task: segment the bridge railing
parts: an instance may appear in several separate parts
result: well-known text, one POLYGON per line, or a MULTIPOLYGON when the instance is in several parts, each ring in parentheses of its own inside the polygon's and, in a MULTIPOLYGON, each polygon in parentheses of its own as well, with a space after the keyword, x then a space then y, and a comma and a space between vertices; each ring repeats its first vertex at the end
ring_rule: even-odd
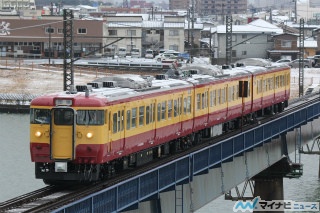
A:
POLYGON ((218 167, 225 162, 231 161, 236 157, 242 154, 271 141, 273 138, 292 130, 314 119, 319 117, 320 111, 320 104, 317 102, 300 109, 284 117, 277 118, 267 123, 261 124, 249 130, 241 132, 240 134, 204 148, 193 153, 187 156, 182 157, 174 161, 137 176, 111 187, 91 195, 60 208, 53 212, 115 212, 127 210, 133 207, 137 207, 139 202, 145 201, 154 197, 158 197, 161 192, 174 189, 176 185, 182 184, 192 180, 193 176, 208 172, 212 168, 218 167))

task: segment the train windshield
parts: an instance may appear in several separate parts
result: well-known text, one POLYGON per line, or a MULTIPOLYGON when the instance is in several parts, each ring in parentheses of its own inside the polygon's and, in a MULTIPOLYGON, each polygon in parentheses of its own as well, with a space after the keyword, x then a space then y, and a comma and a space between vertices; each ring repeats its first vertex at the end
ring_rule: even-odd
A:
POLYGON ((34 108, 30 110, 30 123, 33 124, 49 124, 50 122, 50 110, 48 109, 38 109, 34 108))
POLYGON ((54 124, 57 125, 73 125, 74 121, 74 111, 71 109, 55 109, 54 112, 54 124))
POLYGON ((102 110, 78 110, 77 113, 77 124, 80 125, 103 125, 104 123, 104 111, 102 110))

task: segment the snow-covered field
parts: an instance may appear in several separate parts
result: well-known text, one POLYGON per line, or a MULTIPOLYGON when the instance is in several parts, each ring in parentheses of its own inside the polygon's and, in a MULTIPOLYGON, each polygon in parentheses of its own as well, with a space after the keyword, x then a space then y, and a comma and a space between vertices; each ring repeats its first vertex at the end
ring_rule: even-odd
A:
MULTIPOLYGON (((25 65, 21 64, 20 66, 12 61, 12 64, 5 61, 0 61, 0 81, 1 89, 0 93, 8 93, 31 94, 40 94, 54 92, 63 90, 63 70, 60 68, 50 67, 46 67, 39 65, 25 65)), ((320 84, 320 68, 304 68, 304 91, 310 86, 314 84, 320 84)), ((75 70, 74 76, 74 80, 75 84, 85 84, 97 78, 105 76, 106 74, 95 72, 93 69, 92 74, 84 73, 79 70, 75 70)), ((298 91, 299 69, 291 69, 291 97, 298 97, 298 91)), ((206 59, 196 59, 198 63, 207 63, 206 59)))

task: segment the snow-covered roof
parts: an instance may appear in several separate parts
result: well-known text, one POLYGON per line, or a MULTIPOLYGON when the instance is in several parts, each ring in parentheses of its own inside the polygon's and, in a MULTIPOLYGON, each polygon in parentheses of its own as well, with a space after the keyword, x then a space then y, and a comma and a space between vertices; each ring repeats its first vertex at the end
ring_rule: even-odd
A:
POLYGON ((149 14, 145 14, 139 13, 140 14, 126 13, 116 13, 115 16, 120 16, 118 17, 122 16, 121 17, 125 16, 138 17, 142 17, 143 20, 148 20, 149 18, 149 14))
MULTIPOLYGON (((193 25, 194 25, 193 29, 198 29, 202 30, 204 25, 201 23, 194 23, 193 25)), ((189 28, 189 24, 187 20, 185 22, 185 29, 188 29, 189 28)), ((190 28, 192 28, 192 23, 190 21, 190 28)))
MULTIPOLYGON (((275 25, 271 24, 268 22, 261 19, 257 19, 248 24, 244 25, 233 25, 232 28, 232 32, 235 33, 256 33, 263 32, 267 34, 282 34, 283 32, 283 30, 275 25)), ((216 29, 217 33, 226 33, 226 25, 218 25, 216 29)))
MULTIPOLYGON (((317 42, 316 40, 304 40, 304 47, 307 48, 317 48, 318 47, 317 42)), ((298 40, 297 45, 299 48, 300 46, 300 44, 298 40)))
POLYGON ((105 24, 109 27, 119 28, 134 27, 142 27, 142 22, 110 22, 105 24))
POLYGON ((163 26, 163 21, 145 21, 145 19, 142 23, 142 27, 145 28, 162 28, 163 26))
POLYGON ((180 22, 165 22, 164 25, 165 28, 184 28, 185 26, 185 24, 180 22))
POLYGON ((88 5, 79 5, 76 7, 85 9, 90 10, 97 10, 98 8, 97 7, 93 7, 88 5))

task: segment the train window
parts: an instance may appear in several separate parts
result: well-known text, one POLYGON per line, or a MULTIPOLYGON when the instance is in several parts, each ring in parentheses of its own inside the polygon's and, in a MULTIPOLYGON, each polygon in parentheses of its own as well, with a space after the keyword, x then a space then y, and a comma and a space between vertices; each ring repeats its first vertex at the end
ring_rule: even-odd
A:
POLYGON ((31 109, 30 112, 30 123, 33 124, 48 124, 50 123, 50 119, 51 115, 50 114, 50 110, 48 109, 31 109))
POLYGON ((105 115, 103 110, 78 110, 77 113, 77 124, 80 125, 103 125, 105 121, 104 120, 105 115))
POLYGON ((126 119, 127 119, 126 126, 127 124, 126 129, 129 130, 131 126, 131 124, 130 126, 131 122, 131 110, 127 110, 126 119))
POLYGON ((174 117, 177 117, 179 113, 179 111, 178 100, 174 100, 174 117))
POLYGON ((166 101, 164 101, 162 102, 161 115, 161 119, 164 120, 166 119, 166 114, 165 116, 166 110, 166 101))
POLYGON ((143 126, 144 124, 144 110, 145 110, 144 106, 140 106, 142 107, 139 107, 139 126, 143 126))
POLYGON ((151 118, 150 122, 153 123, 155 120, 155 104, 151 104, 151 108, 149 109, 151 109, 150 114, 151 112, 151 118))
POLYGON ((205 92, 205 98, 204 96, 205 100, 204 98, 205 102, 204 100, 205 104, 205 106, 204 104, 205 108, 208 108, 208 91, 205 92))
POLYGON ((187 98, 184 98, 183 109, 184 114, 188 113, 187 112, 187 98))
POLYGON ((227 100, 230 101, 234 101, 234 97, 233 94, 234 96, 233 91, 233 86, 230 86, 229 89, 229 93, 227 95, 227 100))
POLYGON ((108 121, 108 113, 106 109, 104 113, 105 115, 104 121, 105 119, 104 123, 105 122, 106 125, 108 121))
POLYGON ((120 111, 118 111, 118 131, 123 131, 124 125, 124 118, 123 120, 124 116, 124 110, 120 111))
POLYGON ((157 110, 157 121, 160 121, 161 117, 161 103, 158 103, 157 110))
POLYGON ((73 111, 71 110, 66 110, 60 109, 62 110, 55 110, 54 113, 54 121, 55 125, 72 125, 74 120, 73 117, 73 111))
POLYGON ((147 125, 151 122, 150 119, 151 119, 150 112, 150 106, 146 106, 146 125, 147 125))
POLYGON ((183 105, 182 100, 183 100, 182 97, 180 97, 178 102, 179 108, 179 115, 183 114, 182 113, 183 108, 182 110, 183 105))
POLYGON ((172 100, 169 100, 168 103, 168 118, 169 120, 172 116, 172 100))
POLYGON ((117 113, 114 113, 113 116, 113 133, 116 133, 117 131, 117 113))
POLYGON ((262 80, 260 80, 258 81, 258 85, 257 89, 258 89, 257 93, 261 93, 262 91, 262 80))
MULTIPOLYGON (((235 99, 237 100, 239 97, 239 86, 238 84, 235 88, 235 99)), ((249 94, 248 95, 249 97, 249 94)))
POLYGON ((191 113, 191 96, 188 96, 187 103, 187 113, 191 113))
POLYGON ((226 99, 226 93, 225 95, 226 91, 224 87, 221 91, 221 104, 225 103, 226 99))
POLYGON ((200 94, 197 94, 197 95, 196 99, 197 97, 196 102, 197 100, 197 106, 196 104, 197 108, 195 109, 199 110, 201 106, 201 101, 200 94))
POLYGON ((131 124, 133 125, 131 125, 133 129, 134 128, 136 127, 137 111, 137 108, 133 108, 132 111, 132 117, 131 122, 132 120, 131 124))
POLYGON ((201 95, 201 109, 204 109, 205 108, 206 100, 205 102, 206 97, 205 99, 205 95, 203 92, 201 95))

